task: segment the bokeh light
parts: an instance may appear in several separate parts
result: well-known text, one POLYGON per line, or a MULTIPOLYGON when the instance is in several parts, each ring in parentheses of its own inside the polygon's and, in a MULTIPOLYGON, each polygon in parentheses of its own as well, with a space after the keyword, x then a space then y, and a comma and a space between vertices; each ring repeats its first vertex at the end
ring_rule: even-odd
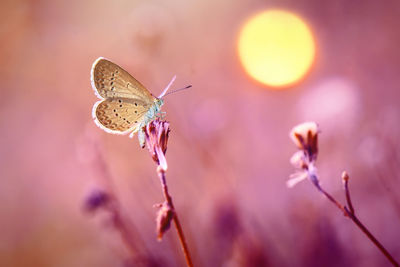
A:
POLYGON ((303 20, 294 14, 285 11, 277 10, 270 10, 258 14, 251 18, 243 27, 239 35, 238 50, 240 60, 247 73, 256 80, 266 85, 279 88, 286 87, 300 80, 309 70, 314 60, 315 54, 315 45, 313 36, 311 30, 303 20))
POLYGON ((332 76, 330 77, 326 77, 322 80, 317 82, 313 85, 298 99, 294 115, 300 120, 309 120, 316 121, 320 124, 321 128, 325 129, 325 135, 331 134, 337 136, 338 132, 346 135, 356 127, 356 123, 359 119, 361 115, 362 109, 360 105, 360 98, 359 93, 360 89, 351 79, 340 76, 332 76))

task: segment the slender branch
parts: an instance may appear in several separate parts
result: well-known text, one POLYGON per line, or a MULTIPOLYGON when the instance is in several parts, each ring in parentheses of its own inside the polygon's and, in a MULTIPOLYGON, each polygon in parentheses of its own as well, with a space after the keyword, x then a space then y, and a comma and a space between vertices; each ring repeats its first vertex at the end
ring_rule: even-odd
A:
POLYGON ((172 198, 169 194, 167 185, 166 181, 165 172, 162 168, 158 168, 157 172, 159 176, 161 183, 165 199, 172 209, 174 213, 173 221, 180 241, 183 252, 185 256, 187 266, 192 267, 193 267, 193 265, 191 257, 186 241, 180 222, 177 214, 175 209, 173 205, 172 198))
POLYGON ((349 177, 347 173, 348 172, 343 172, 342 177, 344 183, 344 187, 346 198, 347 204, 351 213, 351 214, 355 215, 355 211, 353 207, 350 195, 349 187, 348 186, 349 177))
MULTIPOLYGON (((291 139, 300 150, 291 157, 291 162, 296 168, 300 169, 303 175, 302 177, 308 177, 315 187, 330 201, 338 208, 342 211, 344 215, 351 219, 360 229, 386 257, 394 266, 399 266, 399 264, 382 245, 361 222, 356 216, 352 203, 348 183, 349 177, 347 173, 343 172, 342 177, 344 184, 344 189, 346 198, 347 206, 345 206, 340 203, 320 186, 316 167, 314 166, 318 153, 318 138, 319 128, 317 123, 313 122, 306 122, 296 126, 291 130, 290 135, 291 139)), ((298 178, 292 178, 288 184, 290 186, 299 181, 298 178)))
POLYGON ((345 207, 346 211, 347 211, 347 215, 363 232, 375 245, 386 257, 393 265, 394 266, 400 266, 399 264, 384 247, 372 234, 361 222, 360 220, 345 207))
POLYGON ((332 196, 328 193, 320 186, 316 186, 320 192, 324 194, 331 202, 343 212, 345 216, 351 219, 358 227, 373 243, 385 256, 394 266, 399 267, 400 265, 386 249, 372 234, 361 222, 356 216, 352 204, 350 196, 350 192, 348 188, 348 181, 349 179, 347 173, 347 179, 343 179, 344 181, 346 198, 348 207, 341 204, 332 196))
POLYGON ((165 201, 161 206, 161 208, 158 214, 158 224, 157 228, 159 236, 158 237, 160 240, 163 234, 169 227, 171 220, 173 220, 186 261, 187 266, 193 267, 192 260, 178 216, 173 205, 172 198, 168 192, 168 189, 166 181, 166 173, 168 166, 165 156, 167 148, 168 137, 170 131, 168 122, 157 119, 152 121, 143 128, 145 135, 147 147, 153 159, 157 165, 157 173, 159 177, 164 195, 165 201))
POLYGON ((88 142, 95 156, 91 163, 92 168, 97 172, 96 176, 102 184, 102 190, 94 190, 88 197, 85 204, 88 211, 94 211, 100 208, 108 212, 112 220, 114 230, 118 232, 124 245, 130 254, 130 260, 137 262, 145 260, 153 262, 155 258, 147 247, 136 227, 134 222, 127 217, 121 207, 119 199, 114 186, 112 176, 105 160, 104 155, 99 142, 95 135, 88 142))
POLYGON ((135 240, 135 238, 133 238, 133 233, 130 231, 120 213, 118 208, 114 205, 112 205, 108 208, 112 215, 113 223, 115 227, 119 232, 122 239, 125 244, 129 249, 132 255, 136 255, 137 254, 139 250, 137 245, 136 244, 133 240, 135 240))
POLYGON ((332 196, 321 187, 319 187, 319 191, 323 193, 328 199, 329 200, 336 206, 344 213, 344 216, 348 216, 347 212, 345 207, 341 204, 332 196))

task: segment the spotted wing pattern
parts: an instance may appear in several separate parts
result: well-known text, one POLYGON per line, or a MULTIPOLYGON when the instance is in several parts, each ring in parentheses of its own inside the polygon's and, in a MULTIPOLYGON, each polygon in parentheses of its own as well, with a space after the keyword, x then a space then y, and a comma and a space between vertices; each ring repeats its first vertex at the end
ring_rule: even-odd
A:
POLYGON ((131 132, 136 132, 146 113, 157 99, 141 84, 127 72, 117 65, 103 58, 99 58, 94 62, 91 74, 92 86, 100 100, 94 105, 92 115, 97 125, 104 130, 111 133, 124 134, 131 132))
POLYGON ((96 103, 93 109, 93 116, 97 125, 104 130, 111 133, 124 134, 131 132, 136 132, 145 115, 149 108, 149 106, 139 100, 135 100, 119 98, 109 98, 96 103))

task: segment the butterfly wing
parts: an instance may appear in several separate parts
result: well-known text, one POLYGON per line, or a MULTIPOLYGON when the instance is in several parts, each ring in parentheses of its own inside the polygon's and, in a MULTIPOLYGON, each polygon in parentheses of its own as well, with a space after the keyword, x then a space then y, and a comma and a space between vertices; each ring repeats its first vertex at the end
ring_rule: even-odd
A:
POLYGON ((108 60, 103 58, 98 58, 93 64, 91 74, 91 78, 92 86, 96 93, 100 98, 113 98, 120 97, 125 98, 138 99, 146 103, 150 104, 154 102, 155 97, 138 81, 122 68, 108 60))
POLYGON ((92 115, 97 125, 108 133, 125 134, 131 132, 136 132, 146 113, 157 99, 139 82, 127 72, 117 65, 103 58, 98 58, 92 66, 91 77, 92 86, 98 97, 102 99, 95 104, 93 108, 92 115))
POLYGON ((93 108, 92 114, 96 124, 101 128, 107 132, 117 134, 125 134, 138 131, 144 116, 150 107, 145 103, 139 100, 126 99, 120 98, 109 98, 107 99, 98 101, 93 108))

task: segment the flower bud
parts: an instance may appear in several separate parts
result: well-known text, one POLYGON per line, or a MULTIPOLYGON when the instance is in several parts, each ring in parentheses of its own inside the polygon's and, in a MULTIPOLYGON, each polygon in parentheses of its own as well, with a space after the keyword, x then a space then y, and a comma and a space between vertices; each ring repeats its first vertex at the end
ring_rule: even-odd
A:
POLYGON ((158 212, 156 220, 157 226, 157 234, 158 240, 162 241, 161 240, 162 238, 164 233, 170 228, 171 222, 174 216, 174 212, 171 206, 166 202, 164 202, 161 206, 158 212))

